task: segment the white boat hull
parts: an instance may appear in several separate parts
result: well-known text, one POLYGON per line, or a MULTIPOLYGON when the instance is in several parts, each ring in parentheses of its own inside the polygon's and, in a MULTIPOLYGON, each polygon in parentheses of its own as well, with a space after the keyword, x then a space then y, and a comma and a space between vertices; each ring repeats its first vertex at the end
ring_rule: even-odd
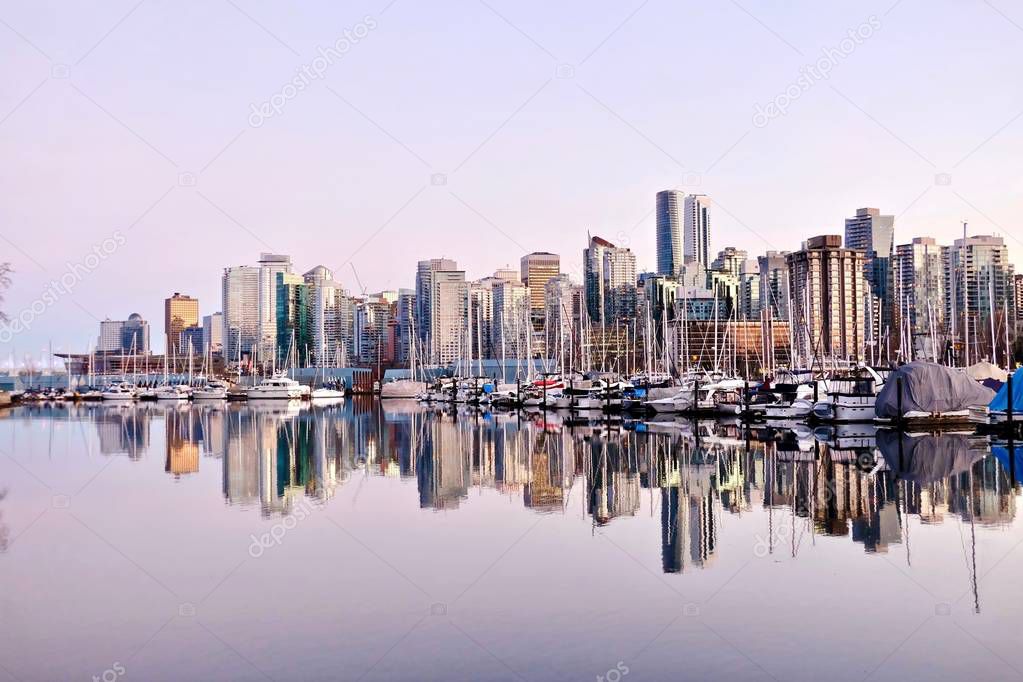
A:
POLYGON ((382 384, 379 397, 384 398, 407 399, 420 397, 428 388, 424 382, 408 380, 398 380, 382 384))

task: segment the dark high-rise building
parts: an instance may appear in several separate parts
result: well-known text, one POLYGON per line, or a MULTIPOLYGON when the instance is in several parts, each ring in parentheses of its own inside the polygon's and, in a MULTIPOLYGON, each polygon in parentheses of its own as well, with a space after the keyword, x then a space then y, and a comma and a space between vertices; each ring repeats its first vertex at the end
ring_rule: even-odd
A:
POLYGON ((685 194, 677 190, 665 190, 657 193, 655 201, 656 232, 657 274, 661 275, 672 276, 676 275, 683 261, 682 226, 685 194))

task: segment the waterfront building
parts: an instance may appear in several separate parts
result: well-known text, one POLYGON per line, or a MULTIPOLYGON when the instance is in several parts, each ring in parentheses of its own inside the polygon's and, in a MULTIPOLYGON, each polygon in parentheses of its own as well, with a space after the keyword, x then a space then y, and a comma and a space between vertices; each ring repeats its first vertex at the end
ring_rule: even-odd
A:
POLYGON ((278 274, 285 273, 291 273, 291 261, 290 256, 281 254, 261 253, 259 262, 258 291, 258 345, 257 349, 260 361, 269 362, 274 358, 278 346, 277 333, 277 310, 276 299, 278 279, 278 274))
POLYGON ((451 364, 461 357, 462 341, 468 319, 469 301, 469 291, 464 271, 453 269, 440 269, 457 267, 452 260, 436 259, 431 261, 420 261, 417 279, 417 300, 419 308, 423 347, 430 362, 434 364, 451 364))
POLYGON ((786 258, 789 252, 785 251, 767 251, 765 255, 758 257, 758 268, 760 277, 759 292, 760 301, 759 308, 763 312, 767 319, 780 320, 789 320, 789 305, 790 295, 789 272, 786 258))
POLYGON ((710 269, 725 273, 738 278, 748 258, 748 253, 744 250, 729 246, 720 251, 717 256, 711 264, 710 269))
POLYGON ((394 361, 393 343, 388 337, 394 317, 394 305, 381 295, 373 295, 357 303, 355 314, 355 353, 359 363, 365 365, 389 364, 394 361))
POLYGON ((843 248, 841 235, 826 235, 811 238, 805 242, 802 250, 786 255, 794 305, 791 317, 797 362, 808 366, 832 360, 865 360, 864 350, 865 308, 869 293, 864 275, 864 252, 856 249, 843 248))
POLYGON ((100 331, 95 351, 100 352, 109 352, 132 353, 143 355, 150 353, 150 337, 149 324, 139 313, 132 313, 127 320, 117 321, 107 319, 100 322, 100 331))
POLYGON ((637 315, 637 293, 636 258, 629 248, 612 247, 604 250, 603 257, 604 313, 604 323, 610 325, 634 322, 637 315))
POLYGON ((530 322, 532 307, 531 289, 519 281, 497 280, 491 283, 492 306, 491 337, 491 348, 495 358, 527 358, 527 336, 532 334, 533 328, 530 322))
POLYGON ((192 325, 181 330, 176 347, 178 350, 177 358, 185 358, 190 356, 197 357, 203 354, 203 327, 199 325, 192 325))
POLYGON ((760 280, 759 264, 757 259, 746 259, 740 267, 739 278, 740 288, 739 286, 738 319, 745 320, 760 320, 760 280))
POLYGON ((276 319, 274 366, 280 368, 293 366, 303 367, 308 364, 310 348, 312 340, 312 319, 310 301, 310 288, 303 277, 291 272, 278 272, 275 297, 276 319))
POLYGON ((235 362, 244 357, 248 357, 251 362, 257 342, 259 331, 259 268, 252 266, 236 266, 225 269, 222 278, 222 301, 225 361, 235 362))
POLYGON ((308 291, 309 318, 310 363, 316 366, 347 367, 354 352, 356 299, 349 295, 341 283, 335 281, 332 271, 321 265, 313 268, 302 276, 308 291))
POLYGON ((1013 281, 1013 289, 1014 307, 1016 314, 1016 319, 1018 323, 1023 317, 1023 274, 1014 274, 1013 281))
POLYGON ((945 314, 945 291, 944 270, 948 247, 940 245, 931 237, 917 237, 907 244, 901 244, 896 247, 892 266, 895 302, 898 316, 914 335, 942 334, 944 330, 945 314))
POLYGON ((560 256, 546 252, 535 252, 523 256, 520 261, 520 280, 530 291, 530 311, 534 324, 538 329, 542 328, 545 308, 545 289, 547 282, 560 274, 560 256))
POLYGON ((166 352, 171 355, 181 356, 188 351, 180 346, 181 333, 185 328, 199 325, 199 301, 195 298, 175 292, 172 297, 165 299, 164 316, 166 343, 166 352))
POLYGON ((845 248, 864 251, 864 273, 871 295, 871 307, 869 318, 871 328, 867 333, 867 342, 880 346, 880 340, 884 338, 897 338, 898 330, 894 320, 894 301, 889 292, 891 273, 891 263, 894 247, 894 216, 881 214, 878 208, 859 208, 854 217, 845 220, 845 248))
POLYGON ((684 202, 683 255, 684 260, 699 263, 705 270, 709 266, 711 215, 711 199, 705 195, 687 195, 684 202))
POLYGON ((414 290, 408 289, 399 289, 398 296, 395 306, 395 322, 396 326, 395 337, 395 361, 401 365, 409 365, 413 347, 412 342, 412 336, 415 332, 414 323, 415 318, 416 294, 414 290))
POLYGON ((676 275, 683 261, 682 226, 685 196, 683 192, 676 190, 663 190, 655 196, 657 275, 672 276, 676 275))
POLYGON ((203 329, 203 337, 202 346, 204 353, 215 354, 221 354, 223 351, 224 330, 223 315, 220 311, 203 317, 202 327, 203 329))
POLYGON ((434 300, 432 292, 436 272, 458 272, 458 267, 455 260, 443 258, 418 261, 416 280, 416 322, 419 346, 423 349, 425 357, 432 358, 428 345, 432 320, 432 307, 434 300))
POLYGON ((962 342, 969 340, 966 357, 973 363, 983 357, 1005 364, 1004 349, 1005 320, 1014 320, 1016 315, 1013 285, 1014 279, 1014 266, 1009 262, 1008 249, 1001 237, 990 235, 978 235, 956 240, 946 252, 945 280, 946 316, 950 321, 955 311, 955 324, 962 342), (999 357, 993 358, 992 351, 999 357))
POLYGON ((597 236, 591 236, 588 245, 583 252, 583 271, 587 311, 591 322, 603 326, 605 313, 604 254, 606 250, 615 248, 614 244, 597 236))
POLYGON ((573 282, 568 274, 563 273, 548 281, 545 288, 546 310, 549 344, 553 354, 563 350, 569 354, 573 345, 579 343, 579 329, 585 313, 585 298, 583 287, 573 282))

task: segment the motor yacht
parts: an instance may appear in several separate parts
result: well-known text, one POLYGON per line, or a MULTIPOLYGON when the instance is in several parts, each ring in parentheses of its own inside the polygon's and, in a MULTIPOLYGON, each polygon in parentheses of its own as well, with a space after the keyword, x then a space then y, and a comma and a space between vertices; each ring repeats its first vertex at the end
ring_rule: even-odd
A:
POLYGON ((306 393, 300 383, 282 374, 265 379, 259 384, 248 389, 247 396, 250 400, 270 399, 281 400, 300 400, 306 393))

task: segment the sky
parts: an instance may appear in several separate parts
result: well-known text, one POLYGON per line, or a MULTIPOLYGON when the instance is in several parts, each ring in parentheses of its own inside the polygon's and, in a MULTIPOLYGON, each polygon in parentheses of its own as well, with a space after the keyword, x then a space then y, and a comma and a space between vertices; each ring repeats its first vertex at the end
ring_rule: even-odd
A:
POLYGON ((98 334, 99 320, 139 313, 151 321, 154 349, 163 350, 163 300, 177 291, 198 297, 202 315, 220 310, 220 277, 225 266, 256 263, 261 250, 290 254, 298 273, 324 264, 355 293, 412 286, 418 259, 453 257, 472 279, 484 276, 534 250, 559 252, 563 270, 579 278, 588 232, 635 250, 640 271, 655 269, 653 196, 668 187, 712 196, 711 251, 734 245, 755 255, 769 249, 795 249, 810 235, 842 232, 844 219, 866 205, 896 216, 897 243, 925 234, 949 243, 968 221, 971 234, 1002 234, 1018 267, 1023 265, 1023 234, 1018 229, 1023 159, 1023 9, 1005 0, 885 0, 880 2, 595 0, 449 0, 430 4, 400 0, 282 3, 259 0, 106 0, 101 3, 0 0, 0 258, 15 269, 2 308, 23 323, 0 331, 0 364, 47 363, 47 348, 86 351, 98 334))

